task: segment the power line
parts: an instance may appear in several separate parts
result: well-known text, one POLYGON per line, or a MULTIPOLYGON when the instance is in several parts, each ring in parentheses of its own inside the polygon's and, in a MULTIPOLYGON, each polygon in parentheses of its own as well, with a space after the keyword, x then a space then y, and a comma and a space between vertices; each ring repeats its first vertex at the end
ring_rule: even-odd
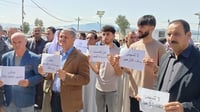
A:
MULTIPOLYGON (((14 7, 12 6, 16 7, 21 8, 21 4, 17 2, 10 1, 6 0, 0 0, 1 4, 0 2, 0 6, 6 6, 7 7, 11 6, 14 7)), ((38 7, 25 4, 24 5, 25 7, 34 8, 38 8, 38 7)))
POLYGON ((21 5, 19 3, 11 1, 5 0, 1 0, 1 2, 12 4, 17 5, 21 5))
POLYGON ((55 19, 56 19, 63 22, 73 22, 71 21, 67 21, 59 18, 49 13, 49 12, 42 8, 42 7, 32 0, 30 1, 33 3, 40 9, 48 15, 54 18, 55 19))

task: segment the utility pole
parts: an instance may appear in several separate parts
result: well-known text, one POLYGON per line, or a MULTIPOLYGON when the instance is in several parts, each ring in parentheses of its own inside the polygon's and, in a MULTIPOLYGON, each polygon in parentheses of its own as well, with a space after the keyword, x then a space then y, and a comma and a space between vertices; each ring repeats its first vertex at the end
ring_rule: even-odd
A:
POLYGON ((99 23, 100 27, 99 30, 100 28, 99 33, 101 30, 101 19, 105 12, 106 11, 97 11, 96 15, 98 15, 100 19, 100 25, 99 23))
POLYGON ((22 24, 21 26, 22 30, 21 28, 22 32, 24 29, 23 25, 24 21, 24 0, 22 0, 22 24))
POLYGON ((77 32, 79 32, 79 30, 80 20, 81 20, 79 16, 77 17, 79 18, 75 19, 78 23, 77 24, 77 32))
POLYGON ((79 16, 77 20, 78 22, 77 30, 79 33, 79 25, 80 19, 79 16))

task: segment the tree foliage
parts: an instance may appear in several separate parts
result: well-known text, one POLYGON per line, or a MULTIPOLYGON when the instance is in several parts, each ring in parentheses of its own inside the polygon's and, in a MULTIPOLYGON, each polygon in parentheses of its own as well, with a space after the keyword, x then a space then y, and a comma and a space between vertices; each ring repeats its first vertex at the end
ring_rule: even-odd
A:
POLYGON ((30 29, 30 26, 28 22, 24 22, 22 26, 20 26, 22 30, 24 33, 28 33, 30 29))
POLYGON ((119 26, 120 30, 120 32, 124 37, 126 34, 126 29, 129 28, 130 28, 130 24, 128 20, 127 20, 125 16, 120 15, 116 18, 115 23, 119 26))
POLYGON ((36 26, 40 26, 43 32, 45 31, 45 28, 43 26, 43 21, 40 19, 36 18, 34 24, 36 26))
POLYGON ((43 21, 40 19, 36 18, 34 24, 36 26, 44 27, 43 26, 43 21))

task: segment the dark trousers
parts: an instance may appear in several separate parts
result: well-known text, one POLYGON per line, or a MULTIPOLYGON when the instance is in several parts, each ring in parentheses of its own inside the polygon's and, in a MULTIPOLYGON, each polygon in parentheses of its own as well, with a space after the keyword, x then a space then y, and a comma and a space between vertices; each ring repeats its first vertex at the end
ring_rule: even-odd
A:
POLYGON ((143 111, 140 111, 139 106, 139 101, 136 99, 132 97, 129 97, 130 101, 130 112, 141 112, 143 111))
POLYGON ((51 111, 54 112, 62 112, 61 103, 60 94, 61 93, 57 92, 52 91, 51 102, 51 111))
POLYGON ((43 93, 43 81, 41 82, 40 83, 36 85, 36 93, 35 100, 35 104, 37 104, 37 107, 34 108, 38 109, 42 109, 43 93))

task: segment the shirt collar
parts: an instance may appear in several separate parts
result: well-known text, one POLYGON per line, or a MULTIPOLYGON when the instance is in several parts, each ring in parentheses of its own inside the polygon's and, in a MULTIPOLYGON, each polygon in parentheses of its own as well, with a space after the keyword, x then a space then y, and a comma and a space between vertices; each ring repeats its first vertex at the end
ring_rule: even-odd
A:
POLYGON ((61 51, 61 55, 64 56, 69 55, 74 49, 74 47, 72 47, 67 51, 65 52, 61 51))
MULTIPOLYGON (((189 57, 190 53, 191 53, 192 45, 190 45, 184 50, 183 51, 178 57, 180 57, 181 56, 186 58, 189 57)), ((174 53, 172 52, 171 52, 169 57, 175 57, 174 53)))

